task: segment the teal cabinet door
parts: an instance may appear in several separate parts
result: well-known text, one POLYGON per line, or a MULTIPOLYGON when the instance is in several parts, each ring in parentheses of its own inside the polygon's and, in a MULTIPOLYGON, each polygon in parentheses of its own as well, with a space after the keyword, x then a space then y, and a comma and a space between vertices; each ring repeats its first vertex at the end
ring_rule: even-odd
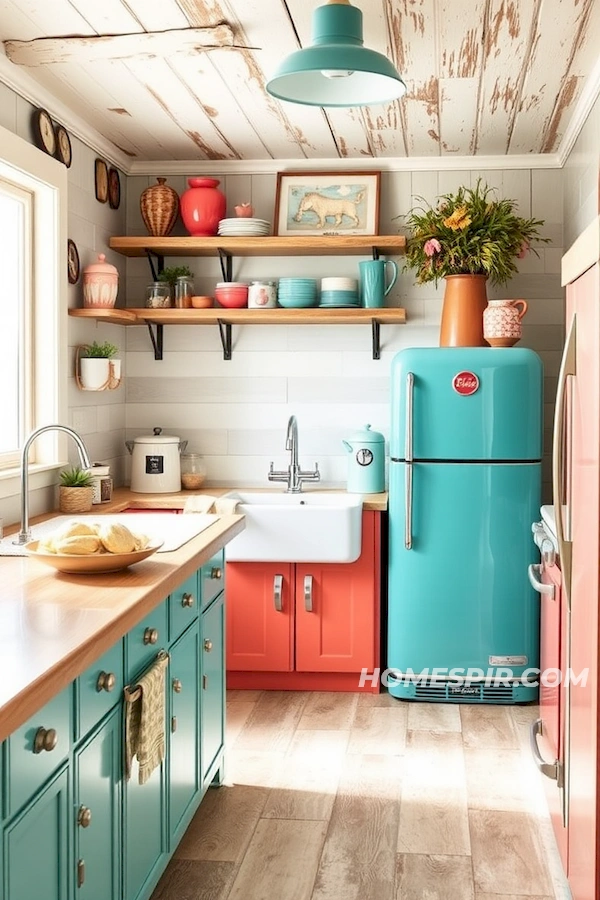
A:
POLYGON ((73 810, 75 833, 75 866, 76 900, 117 900, 120 896, 120 816, 119 791, 122 749, 121 732, 121 710, 117 709, 75 754, 75 796, 73 810))
POLYGON ((167 861, 166 848, 166 832, 165 761, 155 769, 147 782, 140 786, 138 779, 138 762, 134 759, 130 781, 124 781, 124 838, 123 842, 124 874, 123 896, 124 900, 146 899, 167 861))
POLYGON ((174 848, 188 823, 186 814, 196 799, 200 790, 199 713, 199 688, 200 676, 198 627, 191 627, 172 647, 170 653, 171 726, 169 740, 169 823, 170 849, 174 848))
POLYGON ((186 630, 191 623, 197 619, 199 607, 199 590, 198 573, 195 573, 170 594, 168 599, 169 613, 169 637, 171 645, 186 630))
POLYGON ((121 699, 123 695, 124 677, 124 650, 122 641, 118 641, 115 645, 81 675, 76 681, 76 741, 84 737, 121 699))
POLYGON ((215 554, 200 570, 201 608, 205 610, 212 601, 223 589, 224 585, 225 565, 224 550, 222 549, 215 554))
POLYGON ((64 900, 70 896, 68 871, 69 831, 69 780, 65 766, 42 793, 23 810, 5 830, 4 835, 5 868, 3 897, 12 900, 32 900, 37 897, 47 900, 64 900))
POLYGON ((132 628, 125 638, 126 656, 126 680, 130 681, 140 676, 147 667, 151 665, 159 651, 168 647, 168 604, 166 598, 163 603, 155 609, 140 623, 132 628))
POLYGON ((224 671, 224 595, 222 593, 202 614, 201 623, 201 668, 202 672, 201 709, 201 730, 203 785, 213 777, 213 765, 224 744, 224 706, 225 694, 224 671))

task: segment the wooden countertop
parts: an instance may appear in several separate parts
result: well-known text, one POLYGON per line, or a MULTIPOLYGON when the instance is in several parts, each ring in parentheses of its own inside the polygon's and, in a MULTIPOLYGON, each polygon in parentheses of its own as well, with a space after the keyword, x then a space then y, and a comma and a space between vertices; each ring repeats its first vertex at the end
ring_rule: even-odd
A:
MULTIPOLYGON (((0 557, 0 650, 3 674, 0 680, 0 742, 4 739, 82 672, 140 621, 172 591, 244 528, 244 516, 228 514, 177 550, 169 553, 156 554, 137 565, 118 573, 90 575, 70 575, 57 572, 31 557, 0 557)), ((192 493, 186 491, 170 494, 142 494, 121 488, 114 491, 112 502, 93 507, 94 515, 117 512, 129 506, 173 508, 183 506, 192 493)), ((381 512, 387 510, 387 493, 364 496, 363 509, 381 512)), ((204 491, 192 492, 221 496, 233 488, 209 488, 204 491)), ((32 519, 32 523, 52 518, 47 515, 32 519)), ((17 525, 6 532, 18 531, 17 525)))

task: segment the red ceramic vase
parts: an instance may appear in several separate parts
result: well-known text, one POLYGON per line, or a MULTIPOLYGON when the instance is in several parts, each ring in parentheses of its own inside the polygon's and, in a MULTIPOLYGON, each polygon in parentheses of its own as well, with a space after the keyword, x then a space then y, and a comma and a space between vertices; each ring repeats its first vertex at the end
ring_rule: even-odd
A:
POLYGON ((219 180, 210 178, 195 177, 188 179, 189 189, 182 194, 180 200, 181 217, 186 229, 191 236, 209 237, 217 234, 219 221, 224 218, 226 210, 226 199, 224 195, 218 188, 219 180))

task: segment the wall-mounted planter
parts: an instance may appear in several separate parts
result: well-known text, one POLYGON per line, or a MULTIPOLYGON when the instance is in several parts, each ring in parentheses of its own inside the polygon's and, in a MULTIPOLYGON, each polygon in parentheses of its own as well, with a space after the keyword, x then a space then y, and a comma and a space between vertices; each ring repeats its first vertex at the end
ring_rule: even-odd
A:
POLYGON ((81 390, 95 391, 112 390, 116 389, 121 381, 121 360, 117 359, 101 357, 81 357, 80 354, 83 347, 78 347, 76 355, 75 374, 76 383, 81 390))

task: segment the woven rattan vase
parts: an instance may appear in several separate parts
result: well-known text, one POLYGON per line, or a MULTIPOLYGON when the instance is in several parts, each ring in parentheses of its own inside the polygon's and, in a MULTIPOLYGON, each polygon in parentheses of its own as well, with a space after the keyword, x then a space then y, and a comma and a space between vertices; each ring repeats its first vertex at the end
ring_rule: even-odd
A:
POLYGON ((88 512, 92 509, 93 497, 93 486, 85 487, 73 487, 60 485, 59 488, 59 511, 66 513, 81 513, 88 512))
POLYGON ((158 184, 145 188, 140 197, 140 210, 145 225, 150 235, 160 237, 169 235, 174 226, 179 210, 179 198, 177 192, 165 183, 166 178, 157 178, 158 184))

